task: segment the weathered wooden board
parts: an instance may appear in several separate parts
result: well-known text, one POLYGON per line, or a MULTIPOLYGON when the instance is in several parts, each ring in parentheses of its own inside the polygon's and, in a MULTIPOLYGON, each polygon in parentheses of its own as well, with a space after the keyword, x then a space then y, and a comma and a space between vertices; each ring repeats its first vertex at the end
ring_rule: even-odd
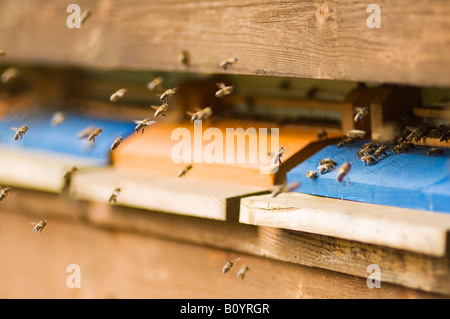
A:
POLYGON ((446 214, 355 202, 297 193, 281 194, 274 198, 270 195, 256 196, 241 199, 240 222, 254 225, 267 226, 302 231, 380 245, 422 253, 437 256, 445 255, 447 247, 447 237, 450 230, 450 216, 446 214))
POLYGON ((372 13, 367 2, 341 0, 325 1, 306 1, 280 0, 265 2, 251 0, 193 1, 186 0, 158 1, 78 0, 81 11, 89 9, 93 13, 80 28, 68 28, 66 22, 71 13, 66 9, 73 1, 51 1, 25 0, 18 2, 14 0, 1 0, 0 43, 6 54, 3 63, 11 64, 22 63, 62 64, 94 68, 121 68, 172 71, 176 70, 211 73, 223 72, 218 63, 232 55, 240 59, 226 71, 231 73, 398 83, 445 86, 450 85, 450 61, 445 53, 449 51, 450 5, 446 0, 420 1, 411 2, 407 0, 396 1, 382 0, 376 2, 380 9, 380 28, 369 28, 367 21, 372 13), (190 57, 190 66, 182 65, 177 57, 182 50, 188 50, 190 57))

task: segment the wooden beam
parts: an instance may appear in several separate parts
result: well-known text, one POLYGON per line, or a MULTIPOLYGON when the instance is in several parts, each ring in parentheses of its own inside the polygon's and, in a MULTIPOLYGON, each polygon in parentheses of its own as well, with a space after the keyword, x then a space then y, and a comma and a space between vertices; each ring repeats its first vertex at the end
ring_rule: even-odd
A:
POLYGON ((216 73, 222 72, 259 75, 409 84, 427 86, 450 86, 450 62, 445 53, 450 49, 450 35, 447 31, 450 27, 450 6, 446 0, 416 1, 401 0, 396 2, 381 0, 377 2, 381 12, 381 28, 368 28, 367 21, 372 12, 367 12, 368 2, 337 0, 324 2, 319 0, 309 1, 279 0, 268 2, 249 0, 195 1, 132 1, 124 2, 116 0, 95 1, 81 0, 77 2, 82 10, 90 9, 93 15, 79 28, 67 28, 66 21, 70 14, 66 11, 70 1, 47 1, 44 6, 39 0, 24 0, 17 4, 15 0, 1 0, 2 12, 11 12, 0 21, 0 42, 6 55, 1 62, 8 64, 31 63, 69 65, 93 68, 128 69, 216 73), (219 62, 231 56, 236 56, 239 61, 225 71, 219 67, 219 62), (191 58, 189 66, 179 63, 178 54, 187 49, 191 58))

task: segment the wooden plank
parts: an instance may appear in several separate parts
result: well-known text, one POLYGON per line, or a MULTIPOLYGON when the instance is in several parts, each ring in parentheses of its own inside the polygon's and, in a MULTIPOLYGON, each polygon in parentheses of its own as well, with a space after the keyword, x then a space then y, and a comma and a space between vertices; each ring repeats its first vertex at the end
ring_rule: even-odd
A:
POLYGON ((79 0, 81 10, 91 9, 92 15, 80 29, 66 27, 68 1, 47 1, 45 5, 39 0, 20 1, 2 0, 3 12, 12 12, 0 21, 0 41, 6 54, 1 63, 11 64, 24 63, 61 64, 95 68, 119 68, 210 73, 225 72, 218 66, 221 61, 234 55, 240 60, 225 71, 231 73, 326 79, 333 79, 444 86, 450 85, 450 63, 445 53, 449 51, 450 6, 446 0, 420 1, 412 2, 403 0, 393 3, 387 0, 377 1, 381 11, 381 28, 368 28, 367 21, 372 12, 367 12, 368 4, 363 1, 332 0, 325 3, 319 0, 309 1, 277 0, 269 3, 251 0, 193 1, 142 1, 122 2, 117 0, 95 1, 79 0), (189 52, 191 61, 188 67, 179 63, 178 56, 183 49, 189 52))
POLYGON ((450 264, 448 255, 444 257, 434 257, 413 252, 303 232, 231 222, 154 212, 105 203, 77 201, 70 198, 48 193, 39 192, 22 189, 16 190, 2 202, 1 208, 2 212, 27 214, 30 220, 46 218, 50 222, 64 220, 74 223, 86 223, 117 232, 123 231, 171 240, 194 243, 198 245, 214 247, 224 250, 319 268, 366 278, 368 265, 375 264, 380 266, 383 283, 392 283, 425 291, 450 295, 450 264))
POLYGON ((421 108, 417 107, 413 109, 414 115, 419 116, 417 117, 432 118, 437 118, 450 120, 450 108, 439 108, 423 107, 421 108))
POLYGON ((78 173, 72 178, 71 193, 77 199, 108 203, 111 195, 118 186, 121 190, 117 198, 117 204, 166 212, 221 220, 232 219, 237 220, 239 212, 239 199, 243 196, 266 193, 268 192, 267 188, 260 187, 244 186, 237 183, 218 183, 214 181, 202 181, 185 178, 174 177, 170 178, 141 173, 135 173, 109 168, 105 169, 78 173))
MULTIPOLYGON (((84 224, 52 219, 41 234, 32 233, 29 223, 30 218, 17 211, 6 213, 2 211, 0 230, 3 239, 0 243, 3 257, 0 261, 0 279, 2 286, 0 297, 8 299, 21 298, 70 298, 79 299, 102 298, 133 298, 194 299, 199 298, 216 299, 220 298, 239 299, 349 298, 442 298, 441 295, 423 292, 383 282, 380 289, 368 289, 365 279, 324 270, 252 256, 240 253, 167 240, 125 232, 113 232, 92 227, 84 224), (73 271, 68 271, 67 267, 74 264, 80 267, 80 288, 69 288, 66 283, 73 271), (228 259, 240 258, 226 275, 222 273, 222 268, 228 259), (237 272, 245 263, 250 269, 243 280, 237 278, 237 272)), ((170 313, 171 309, 165 309, 166 313, 170 313)))
POLYGON ((445 255, 447 247, 447 236, 450 230, 450 216, 446 214, 424 211, 346 201, 298 193, 279 194, 275 199, 270 195, 248 197, 241 200, 240 222, 249 224, 274 227, 308 232, 407 250, 437 256, 445 255))

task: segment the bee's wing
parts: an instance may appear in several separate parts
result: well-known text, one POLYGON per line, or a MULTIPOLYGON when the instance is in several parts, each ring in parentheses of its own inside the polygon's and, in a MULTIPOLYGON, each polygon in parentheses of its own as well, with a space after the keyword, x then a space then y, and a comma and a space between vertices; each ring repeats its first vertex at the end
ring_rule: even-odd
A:
POLYGON ((187 111, 186 114, 190 116, 196 115, 195 114, 195 113, 187 111))
POLYGON ((147 123, 147 127, 148 126, 152 125, 157 122, 155 121, 148 121, 147 123))
POLYGON ((222 83, 216 83, 217 87, 221 89, 223 89, 225 87, 225 83, 221 82, 222 83))
POLYGON ((132 121, 136 124, 140 124, 144 121, 140 120, 134 120, 132 121))
POLYGON ((153 105, 151 105, 151 108, 155 110, 158 110, 159 108, 159 106, 153 105))
POLYGON ((10 127, 11 130, 16 131, 20 129, 19 127, 10 127))

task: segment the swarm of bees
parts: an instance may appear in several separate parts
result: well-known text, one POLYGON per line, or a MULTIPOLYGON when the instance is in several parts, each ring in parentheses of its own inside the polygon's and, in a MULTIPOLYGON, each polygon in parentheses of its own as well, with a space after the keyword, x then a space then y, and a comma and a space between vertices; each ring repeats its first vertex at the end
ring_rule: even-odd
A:
POLYGON ((235 57, 231 57, 229 58, 228 58, 222 61, 219 65, 219 66, 225 70, 227 70, 228 66, 229 66, 237 62, 238 60, 239 59, 235 57))
POLYGON ((14 140, 22 140, 23 136, 28 130, 29 129, 28 125, 24 125, 19 128, 13 127, 11 127, 11 130, 16 131, 14 138, 14 140))
POLYGON ((191 122, 193 122, 197 120, 203 120, 209 118, 212 114, 212 109, 209 107, 205 107, 205 108, 201 110, 194 113, 195 112, 186 112, 190 117, 191 115, 191 122))

